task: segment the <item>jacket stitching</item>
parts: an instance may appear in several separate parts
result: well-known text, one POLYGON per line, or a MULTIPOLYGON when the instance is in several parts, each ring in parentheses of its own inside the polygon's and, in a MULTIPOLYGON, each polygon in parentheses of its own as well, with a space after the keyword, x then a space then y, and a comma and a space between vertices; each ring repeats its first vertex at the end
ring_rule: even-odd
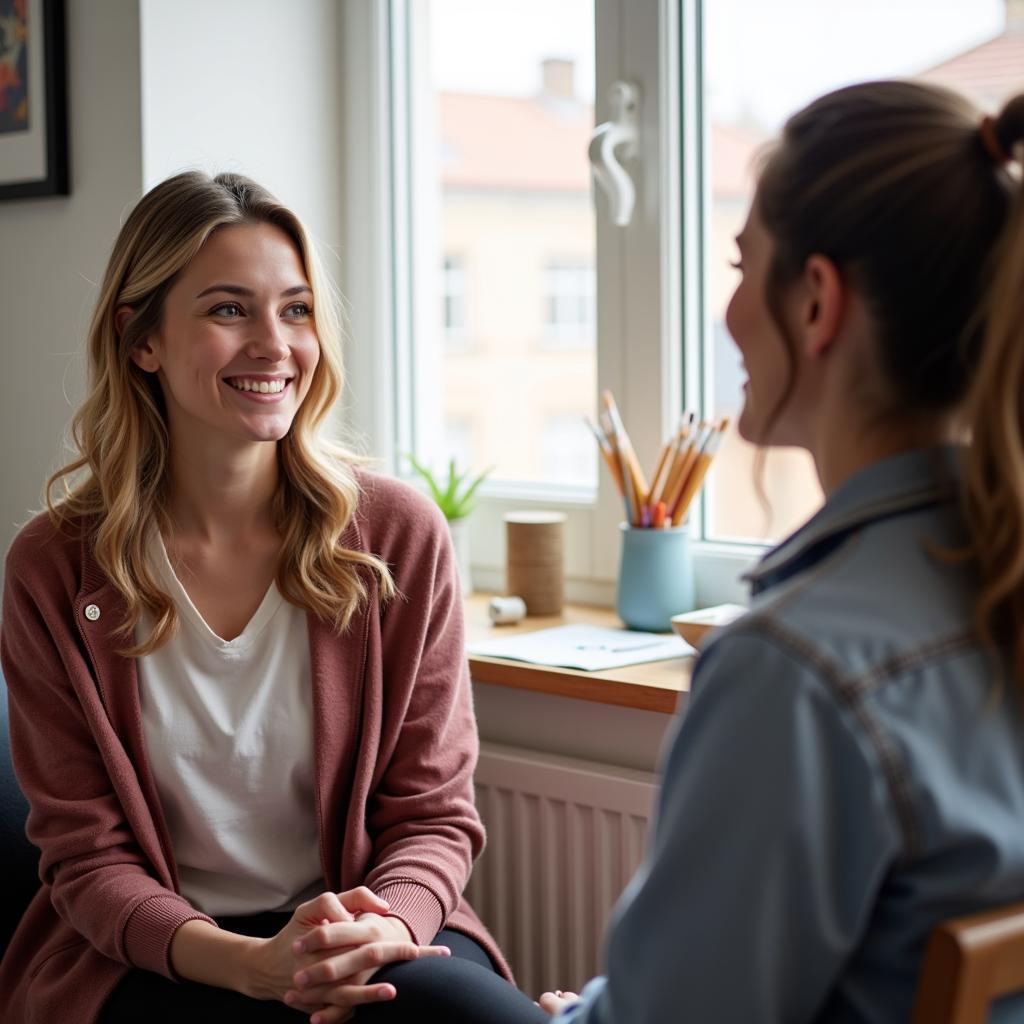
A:
POLYGON ((886 682, 901 673, 909 671, 935 658, 969 648, 977 643, 977 638, 973 631, 965 631, 941 639, 909 651, 900 652, 872 667, 859 675, 847 679, 844 685, 856 690, 860 696, 865 696, 876 691, 886 682))
POLYGON ((875 748, 888 783, 904 836, 905 849, 904 856, 907 861, 919 853, 921 844, 919 827, 910 792, 909 780, 901 756, 875 717, 855 690, 846 686, 836 695, 852 712, 875 748))
POLYGON ((815 668, 832 690, 839 703, 850 710, 875 750, 891 796, 904 841, 904 858, 909 859, 918 852, 920 844, 920 831, 910 795, 908 776, 898 752, 864 702, 864 692, 844 678, 836 664, 802 637, 792 632, 766 617, 756 616, 751 625, 756 625, 815 668))

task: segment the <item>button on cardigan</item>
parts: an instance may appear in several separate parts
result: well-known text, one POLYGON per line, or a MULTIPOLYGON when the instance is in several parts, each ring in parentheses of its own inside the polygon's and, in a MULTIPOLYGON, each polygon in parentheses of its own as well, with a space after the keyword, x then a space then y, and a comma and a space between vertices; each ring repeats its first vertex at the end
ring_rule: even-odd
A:
MULTIPOLYGON (((0 966, 0 1022, 95 1021, 105 999, 132 965, 173 977, 168 950, 176 928, 189 919, 206 919, 178 893, 177 871, 144 745, 135 662, 117 654, 113 631, 124 619, 124 604, 91 555, 87 522, 70 521, 57 532, 44 514, 23 527, 7 556, 0 655, 8 684, 12 751, 15 768, 30 805, 28 836, 41 850, 42 887, 27 911, 0 966)), ((342 636, 312 614, 308 617, 313 696, 316 815, 325 888, 339 892, 364 883, 388 902, 422 944, 446 925, 478 940, 508 976, 500 951, 460 894, 485 837, 473 800, 473 774, 478 751, 456 571, 446 524, 435 506, 406 484, 358 470, 361 500, 342 544, 380 555, 394 575, 400 595, 381 608, 371 580, 371 597, 342 636)))

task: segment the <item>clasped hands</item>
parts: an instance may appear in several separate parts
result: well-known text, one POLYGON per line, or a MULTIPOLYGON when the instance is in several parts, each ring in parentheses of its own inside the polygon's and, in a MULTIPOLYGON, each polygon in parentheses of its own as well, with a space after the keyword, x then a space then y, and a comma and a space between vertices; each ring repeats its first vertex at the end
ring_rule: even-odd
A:
POLYGON ((311 1015, 311 1024, 332 1024, 349 1019, 357 1005, 393 999, 397 993, 391 984, 367 984, 374 973, 386 964, 428 956, 450 956, 447 947, 417 945, 402 920, 385 916, 390 906, 364 886, 342 893, 324 893, 297 908, 288 924, 274 937, 263 941, 256 952, 260 982, 254 995, 260 998, 274 998, 311 1015))

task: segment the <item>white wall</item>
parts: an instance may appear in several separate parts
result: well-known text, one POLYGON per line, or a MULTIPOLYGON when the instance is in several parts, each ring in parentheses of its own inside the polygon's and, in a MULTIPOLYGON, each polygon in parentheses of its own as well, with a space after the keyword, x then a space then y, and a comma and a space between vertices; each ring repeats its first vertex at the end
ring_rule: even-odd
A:
POLYGON ((12 200, 0 204, 0 558, 31 509, 40 508, 43 479, 61 462, 61 437, 84 390, 82 345, 96 289, 125 208, 142 194, 142 163, 139 76, 138 0, 95 0, 67 5, 67 22, 71 196, 12 200))
MULTIPOLYGON (((296 210, 320 242, 336 248, 341 234, 341 130, 338 4, 333 0, 195 0, 141 0, 143 104, 143 165, 146 188, 183 169, 198 168, 211 173, 227 170, 247 174, 275 193, 282 202, 296 210)), ((337 278, 337 264, 328 257, 328 264, 337 278)))

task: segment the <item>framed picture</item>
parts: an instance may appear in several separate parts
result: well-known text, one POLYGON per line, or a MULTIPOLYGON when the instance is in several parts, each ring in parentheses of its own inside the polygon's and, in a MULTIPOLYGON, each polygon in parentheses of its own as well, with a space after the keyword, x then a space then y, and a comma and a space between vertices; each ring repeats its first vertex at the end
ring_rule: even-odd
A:
POLYGON ((66 98, 65 0, 0 0, 0 199, 69 194, 66 98))

